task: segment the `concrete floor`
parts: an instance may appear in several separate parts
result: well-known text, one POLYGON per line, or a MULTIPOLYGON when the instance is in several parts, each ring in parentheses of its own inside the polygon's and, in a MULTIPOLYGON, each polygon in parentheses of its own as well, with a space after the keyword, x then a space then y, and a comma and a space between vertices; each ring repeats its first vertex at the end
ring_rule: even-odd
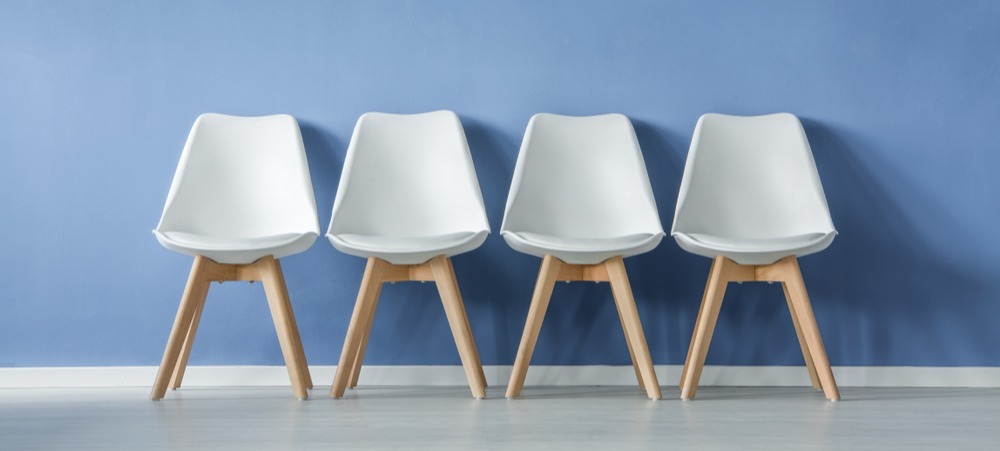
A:
POLYGON ((664 387, 664 401, 649 401, 637 387, 525 387, 522 400, 504 400, 502 386, 489 388, 487 400, 473 400, 466 387, 361 387, 337 401, 327 398, 328 387, 317 387, 308 401, 296 401, 287 387, 212 389, 185 388, 156 403, 147 399, 149 388, 77 389, 0 389, 0 449, 367 449, 721 449, 762 450, 860 449, 1000 450, 1000 389, 842 388, 843 401, 831 403, 809 388, 767 387, 701 387, 695 401, 679 401, 676 387, 664 387))

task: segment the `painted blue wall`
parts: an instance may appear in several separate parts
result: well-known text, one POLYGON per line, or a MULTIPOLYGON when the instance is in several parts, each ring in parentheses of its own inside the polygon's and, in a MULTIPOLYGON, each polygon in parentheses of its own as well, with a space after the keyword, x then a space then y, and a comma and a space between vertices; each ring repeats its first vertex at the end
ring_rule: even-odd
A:
MULTIPOLYGON (((831 361, 836 365, 1000 366, 1000 207, 1000 147, 1000 2, 987 1, 689 1, 441 1, 3 1, 0 8, 0 366, 158 365, 192 259, 161 249, 150 232, 157 222, 186 134, 198 114, 209 111, 245 115, 291 113, 302 123, 323 228, 327 223, 352 125, 364 111, 419 112, 444 108, 456 111, 465 124, 493 228, 498 230, 520 140, 530 115, 540 111, 584 115, 618 111, 633 118, 665 225, 669 226, 691 131, 702 113, 756 114, 785 111, 800 115, 809 135, 840 236, 827 251, 801 260, 831 361)), ((540 260, 513 252, 494 234, 481 249, 454 260, 484 364, 512 364, 540 260)), ((656 364, 682 364, 709 266, 708 259, 685 254, 669 239, 653 252, 626 262, 656 364)), ((283 261, 310 364, 336 364, 362 271, 363 260, 340 254, 321 239, 310 251, 283 261)), ((537 364, 627 364, 628 356, 607 285, 558 285, 533 361, 537 364)), ((802 364, 791 323, 779 287, 748 284, 729 289, 708 360, 710 364, 802 364)), ((373 364, 454 364, 459 361, 433 285, 399 284, 385 287, 366 361, 373 364)), ((281 358, 260 285, 213 285, 192 358, 192 364, 280 364, 281 358)))

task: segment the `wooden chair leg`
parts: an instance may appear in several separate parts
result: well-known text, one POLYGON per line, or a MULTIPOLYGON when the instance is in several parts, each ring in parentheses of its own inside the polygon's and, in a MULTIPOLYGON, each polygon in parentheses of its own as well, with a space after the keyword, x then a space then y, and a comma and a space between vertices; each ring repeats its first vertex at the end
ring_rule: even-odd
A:
POLYGON ((190 324, 178 359, 169 386, 173 390, 177 390, 181 386, 196 333, 204 307, 210 283, 199 284, 201 287, 195 295, 194 301, 196 302, 195 311, 190 324))
POLYGON ((794 309, 810 352, 825 396, 832 401, 840 400, 840 395, 835 380, 809 299, 796 257, 788 257, 780 262, 785 281, 794 309))
MULTIPOLYGON (((475 365, 478 371, 478 375, 480 382, 484 388, 488 386, 482 364, 479 358, 478 350, 474 340, 471 342, 473 353, 476 359, 475 365)), ((452 280, 454 280, 456 284, 456 290, 457 288, 457 279, 451 259, 447 257, 446 261, 452 280)), ((471 331, 471 325, 469 322, 467 315, 463 315, 465 322, 465 327, 471 331)))
POLYGON ((371 312, 364 327, 357 355, 351 367, 351 377, 348 386, 353 389, 357 386, 362 366, 366 351, 367 344, 372 330, 375 314, 376 313, 382 284, 380 283, 373 288, 376 290, 373 303, 371 307, 371 312))
POLYGON ((188 333, 197 308, 199 293, 207 291, 209 282, 206 277, 207 272, 212 262, 206 258, 199 256, 195 258, 179 308, 177 312, 151 393, 151 399, 156 400, 162 399, 165 393, 176 368, 178 358, 188 333))
POLYGON ((798 341, 800 346, 813 389, 821 390, 821 385, 815 367, 811 353, 808 348, 808 344, 803 334, 802 330, 787 284, 783 282, 782 287, 792 319, 798 341))
POLYGON ((280 282, 281 293, 289 316, 291 329, 291 337, 294 341, 295 351, 299 367, 303 369, 301 373, 304 386, 308 389, 313 389, 313 384, 310 373, 296 320, 295 320, 293 310, 288 292, 287 286, 279 260, 275 259, 274 264, 277 275, 277 282, 280 282))
POLYGON ((373 307, 380 290, 377 288, 381 285, 383 261, 371 256, 367 263, 361 286, 340 357, 330 394, 334 398, 342 398, 354 370, 353 365, 356 360, 362 339, 361 335, 373 311, 373 307))
POLYGON ((622 257, 609 258, 605 263, 614 297, 622 318, 625 332, 635 349, 635 354, 642 379, 645 383, 645 389, 650 399, 658 400, 662 397, 658 381, 644 334, 622 257))
MULTIPOLYGON (((717 263, 717 259, 712 262, 710 269, 710 277, 706 278, 706 285, 702 295, 708 291, 712 281, 711 275, 713 272, 717 263)), ((685 364, 682 369, 682 373, 678 384, 680 388, 682 388, 687 378, 689 367, 689 365, 685 364)), ((695 324, 697 324, 701 322, 704 315, 705 307, 704 297, 700 305, 695 324)), ((692 356, 695 341, 692 336, 692 339, 689 343, 689 348, 687 356, 692 356)))
POLYGON ((506 393, 507 398, 519 398, 523 386, 529 364, 549 302, 562 262, 551 255, 546 255, 543 259, 535 287, 525 326, 506 393))
POLYGON ((478 399, 485 399, 486 395, 485 387, 481 377, 482 371, 473 336, 469 327, 467 316, 458 286, 451 270, 448 257, 440 256, 430 260, 430 268, 434 277, 463 365, 473 396, 478 399))
POLYGON ((696 323, 689 352, 685 366, 684 374, 686 378, 682 381, 681 392, 681 399, 693 399, 696 394, 698 384, 707 354, 728 282, 727 273, 729 264, 724 257, 716 257, 709 278, 708 286, 703 297, 702 315, 696 323))
MULTIPOLYGON (((627 327, 620 308, 618 306, 618 302, 616 298, 616 308, 624 334, 630 357, 637 381, 640 388, 645 388, 644 382, 640 371, 631 340, 627 331, 627 327)), ((614 295, 614 290, 612 290, 612 291, 614 295)))
POLYGON ((282 288, 284 282, 280 280, 281 271, 276 260, 269 256, 257 261, 258 268, 284 359, 294 393, 297 398, 303 400, 308 398, 308 393, 305 381, 307 377, 304 373, 308 371, 308 367, 304 367, 305 357, 299 354, 300 348, 295 345, 297 340, 293 335, 293 331, 297 330, 292 312, 289 307, 291 302, 285 298, 285 292, 282 288))

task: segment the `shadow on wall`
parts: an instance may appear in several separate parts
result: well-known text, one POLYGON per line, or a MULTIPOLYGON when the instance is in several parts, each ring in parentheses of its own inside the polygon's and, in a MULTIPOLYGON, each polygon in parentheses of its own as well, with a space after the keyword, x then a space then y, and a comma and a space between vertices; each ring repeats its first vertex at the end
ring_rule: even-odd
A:
POLYGON ((711 260, 686 253, 677 246, 670 234, 676 203, 691 135, 676 133, 648 121, 633 119, 633 125, 641 147, 663 227, 667 235, 654 251, 626 260, 630 279, 641 317, 647 326, 645 330, 653 359, 656 364, 683 364, 699 307, 711 260))
MULTIPOLYGON (((988 349, 969 349, 967 343, 989 343, 988 327, 973 327, 961 316, 961 302, 977 311, 992 311, 986 306, 971 307, 969 302, 984 302, 984 286, 945 255, 935 255, 933 243, 942 243, 942 237, 928 237, 912 225, 921 218, 908 217, 900 206, 922 198, 919 184, 911 182, 897 170, 876 160, 877 154, 865 150, 864 141, 812 120, 803 119, 826 191, 834 222, 841 234, 829 249, 802 260, 803 271, 833 365, 983 365, 997 362, 969 362, 970 357, 989 354, 988 349), (950 355, 954 360, 945 364, 928 356, 950 355), (912 198, 898 199, 891 192, 909 193, 912 198)), ((655 251, 628 260, 630 276, 654 361, 658 364, 683 364, 711 261, 683 252, 668 235, 655 251)), ((763 284, 730 285, 707 363, 724 365, 803 364, 780 287, 763 284)), ((690 138, 640 120, 633 121, 642 149, 665 231, 669 232, 690 138)), ((962 227, 953 221, 940 227, 948 233, 962 235, 962 227)), ((919 210, 941 215, 944 207, 924 204, 919 210)), ((615 356, 619 347, 615 338, 606 351, 615 356)), ((627 364, 627 354, 619 360, 627 364)))
POLYGON ((940 237, 926 236, 913 225, 922 218, 907 215, 899 205, 922 203, 919 211, 946 216, 946 209, 940 205, 927 205, 931 196, 921 196, 926 187, 911 180, 864 145, 864 139, 814 120, 802 119, 824 184, 833 219, 840 235, 829 248, 818 255, 802 259, 803 271, 831 361, 835 365, 969 365, 968 358, 986 353, 974 350, 963 356, 962 349, 977 341, 976 330, 959 312, 969 310, 969 302, 982 302, 984 286, 956 265, 948 255, 935 254, 935 248, 949 235, 964 236, 962 225, 950 220, 940 237), (894 186, 893 192, 907 194, 907 199, 894 198, 887 186, 894 186), (952 356, 953 361, 942 360, 942 356, 952 356))
POLYGON ((454 265, 483 364, 512 364, 520 338, 520 329, 523 325, 519 306, 522 300, 529 300, 532 287, 510 281, 533 280, 537 263, 511 250, 499 235, 508 191, 520 143, 480 120, 463 115, 461 119, 470 148, 491 229, 491 233, 480 249, 455 257, 454 265))
MULTIPOLYGON (((833 365, 979 365, 996 363, 969 360, 989 353, 989 349, 968 347, 968 343, 989 343, 989 328, 972 325, 958 312, 996 310, 968 303, 984 301, 986 287, 939 247, 947 240, 929 236, 913 225, 922 220, 906 210, 942 214, 943 206, 927 205, 920 186, 881 160, 864 139, 812 120, 803 119, 840 236, 827 251, 802 259, 802 268, 833 365), (904 210, 901 206, 923 202, 919 209, 904 210), (908 193, 906 200, 893 193, 908 193)), ((471 149, 492 230, 482 249, 455 257, 456 271, 484 365, 511 364, 517 349, 540 260, 511 250, 498 234, 520 139, 474 118, 461 117, 471 149)), ((683 364, 711 260, 681 251, 668 235, 655 251, 628 259, 626 265, 655 364, 683 364)), ((628 364, 629 357, 607 284, 558 284, 533 359, 536 364, 628 364)), ((309 258, 289 259, 286 274, 296 311, 313 313, 297 319, 311 358, 321 363, 339 354, 339 340, 328 340, 332 330, 338 336, 346 329, 364 264, 359 258, 338 254, 320 237, 309 258)), ((728 365, 801 364, 801 357, 780 288, 759 284, 730 285, 707 363, 728 365)), ((665 231, 669 231, 690 137, 642 120, 633 119, 665 231)), ((386 302, 380 309, 387 317, 376 321, 370 364, 397 363, 408 346, 397 346, 414 331, 400 326, 438 303, 436 289, 415 285, 386 290, 387 299, 406 298, 407 302, 386 302)), ((325 231, 340 175, 347 143, 314 123, 302 122, 301 127, 314 183, 321 229, 325 231)), ((451 349, 443 312, 433 312, 420 328, 434 328, 432 342, 417 339, 413 351, 439 345, 451 349)), ((960 224, 938 218, 935 222, 952 234, 964 234, 960 224)), ((459 362, 450 353, 437 363, 459 362)))
POLYGON ((314 189, 317 200, 317 206, 320 222, 321 232, 325 234, 325 227, 330 217, 333 201, 340 179, 347 147, 347 143, 337 138, 334 134, 320 126, 307 121, 300 120, 299 124, 305 147, 314 189))
POLYGON ((320 235, 315 244, 303 254, 282 261, 299 329, 310 364, 332 364, 341 351, 339 340, 330 340, 331 335, 339 337, 347 327, 355 299, 354 294, 360 282, 364 264, 363 260, 340 254, 334 250, 324 235, 329 222, 334 198, 340 178, 347 146, 347 142, 339 138, 322 125, 301 119, 299 123, 307 155, 317 206, 320 235))

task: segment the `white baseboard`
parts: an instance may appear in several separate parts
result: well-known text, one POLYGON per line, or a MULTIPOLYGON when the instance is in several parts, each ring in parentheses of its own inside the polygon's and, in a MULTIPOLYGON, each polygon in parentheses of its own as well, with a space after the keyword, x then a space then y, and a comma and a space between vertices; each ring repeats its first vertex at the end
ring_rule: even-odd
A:
MULTIPOLYGON (((840 387, 1000 387, 1000 367, 834 367, 834 374, 840 387)), ((0 388, 131 387, 151 386, 158 368, 151 367, 68 367, 0 368, 0 388)), ((706 366, 701 377, 701 386, 807 386, 809 382, 805 367, 777 366, 706 366)), ((284 366, 191 366, 186 372, 184 384, 189 387, 248 386, 284 386, 290 383, 284 366)), ((631 366, 534 366, 530 367, 526 380, 527 385, 573 386, 578 385, 634 385, 635 377, 631 366)), ((461 366, 365 366, 362 371, 361 385, 389 386, 400 385, 449 386, 467 384, 461 366)), ((660 385, 677 385, 682 367, 678 365, 661 365, 655 367, 660 385)), ((511 366, 485 366, 484 370, 490 385, 505 386, 511 372, 511 366)), ((331 384, 336 366, 311 366, 310 371, 315 384, 322 386, 331 384)))

